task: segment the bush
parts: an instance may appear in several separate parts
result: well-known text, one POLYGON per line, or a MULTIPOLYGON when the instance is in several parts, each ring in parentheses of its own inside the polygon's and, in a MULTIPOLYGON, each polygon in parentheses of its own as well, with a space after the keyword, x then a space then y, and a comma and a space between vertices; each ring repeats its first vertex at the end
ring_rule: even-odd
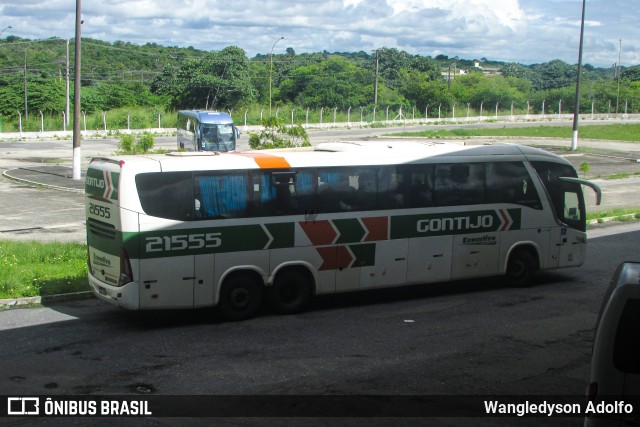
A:
POLYGON ((150 153, 154 145, 154 138, 152 134, 146 132, 139 136, 136 142, 136 137, 132 134, 124 134, 120 136, 119 150, 116 151, 116 154, 122 154, 129 155, 150 153))
POLYGON ((311 145, 306 130, 300 125, 296 125, 288 126, 284 124, 284 120, 274 116, 262 119, 262 124, 263 128, 259 134, 251 134, 249 138, 249 144, 250 148, 255 150, 264 149, 283 148, 306 147, 311 145))

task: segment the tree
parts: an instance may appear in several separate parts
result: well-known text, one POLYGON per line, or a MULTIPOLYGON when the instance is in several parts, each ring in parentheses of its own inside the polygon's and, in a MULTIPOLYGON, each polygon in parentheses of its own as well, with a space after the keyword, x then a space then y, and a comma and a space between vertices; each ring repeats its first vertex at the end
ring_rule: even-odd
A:
POLYGON ((251 82, 250 65, 242 49, 235 47, 228 47, 219 52, 212 52, 202 58, 186 61, 177 69, 166 67, 160 75, 154 79, 151 89, 153 94, 170 96, 172 106, 179 108, 230 108, 251 103, 255 100, 256 94, 251 82))
POLYGON ((576 79, 576 74, 577 70, 572 66, 560 60, 554 60, 547 63, 532 66, 532 70, 534 74, 532 78, 533 87, 537 90, 543 90, 554 89, 568 86, 574 83, 576 79))
POLYGON ((334 56, 320 63, 299 67, 292 71, 291 76, 283 81, 278 97, 281 101, 296 103, 303 106, 316 108, 327 107, 335 107, 343 109, 353 106, 370 104, 373 98, 373 76, 369 71, 361 69, 342 57, 334 56))
POLYGON ((621 72, 621 78, 630 81, 635 82, 640 81, 640 65, 638 65, 627 68, 621 72))

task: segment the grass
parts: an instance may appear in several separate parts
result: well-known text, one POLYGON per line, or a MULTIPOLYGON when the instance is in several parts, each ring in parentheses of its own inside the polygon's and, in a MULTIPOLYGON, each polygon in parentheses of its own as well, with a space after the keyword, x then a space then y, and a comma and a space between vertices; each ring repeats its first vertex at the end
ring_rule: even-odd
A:
MULTIPOLYGON (((532 126, 530 127, 514 127, 492 128, 438 130, 428 130, 417 132, 406 132, 390 134, 391 136, 439 138, 485 136, 539 137, 562 138, 570 139, 572 136, 572 127, 568 126, 532 126)), ((595 139, 640 142, 640 124, 612 124, 610 125, 598 125, 580 126, 579 131, 579 135, 581 139, 595 139)))
POLYGON ((87 281, 87 252, 86 245, 78 243, 49 243, 0 241, 0 299, 36 296, 43 296, 90 290, 87 281))
POLYGON ((632 173, 618 173, 605 176, 604 179, 612 180, 623 179, 640 176, 640 172, 636 172, 632 173))
POLYGON ((599 222, 606 218, 614 218, 621 221, 631 221, 640 218, 640 208, 617 208, 608 210, 587 213, 587 220, 596 220, 599 222))

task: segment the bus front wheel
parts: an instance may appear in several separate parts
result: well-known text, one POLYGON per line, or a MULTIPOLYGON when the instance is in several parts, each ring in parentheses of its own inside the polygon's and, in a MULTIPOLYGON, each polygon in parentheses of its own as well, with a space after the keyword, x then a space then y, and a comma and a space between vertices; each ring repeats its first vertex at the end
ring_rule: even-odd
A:
POLYGON ((506 276, 509 283, 514 286, 522 287, 530 285, 536 270, 536 261, 533 255, 529 251, 522 249, 516 249, 511 255, 508 262, 506 276))
POLYGON ((223 317, 229 320, 235 321, 244 320, 254 316, 260 306, 262 294, 262 287, 256 278, 249 275, 238 274, 231 277, 224 282, 220 295, 219 309, 223 317))
POLYGON ((313 286, 307 274, 300 270, 294 269, 279 273, 274 282, 272 287, 268 288, 267 293, 269 304, 278 314, 291 314, 298 313, 304 310, 311 300, 313 295, 313 286))

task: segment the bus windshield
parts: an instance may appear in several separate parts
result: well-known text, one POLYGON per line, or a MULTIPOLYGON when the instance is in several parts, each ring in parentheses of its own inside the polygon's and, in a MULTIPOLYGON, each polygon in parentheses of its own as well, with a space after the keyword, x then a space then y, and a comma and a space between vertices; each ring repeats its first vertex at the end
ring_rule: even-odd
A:
POLYGON ((201 137, 200 142, 200 150, 205 151, 232 151, 235 149, 234 128, 232 124, 202 124, 200 128, 201 137))

